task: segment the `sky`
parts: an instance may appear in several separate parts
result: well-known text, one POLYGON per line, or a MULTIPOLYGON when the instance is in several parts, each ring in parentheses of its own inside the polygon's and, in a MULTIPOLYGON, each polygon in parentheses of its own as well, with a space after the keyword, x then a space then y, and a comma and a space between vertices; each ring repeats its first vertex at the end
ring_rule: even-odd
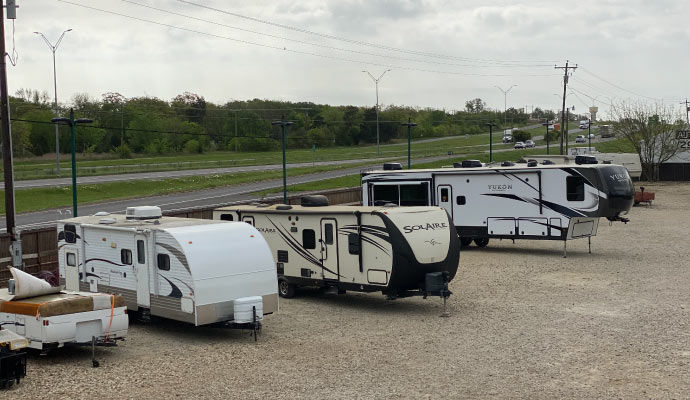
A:
POLYGON ((640 101, 678 104, 690 95, 689 80, 690 2, 681 0, 581 0, 576 2, 463 0, 339 0, 335 1, 237 0, 18 0, 17 19, 5 21, 6 48, 17 65, 7 64, 10 94, 22 88, 46 91, 53 101, 53 53, 36 30, 54 45, 64 30, 68 29, 56 52, 58 102, 68 105, 76 94, 87 94, 98 101, 105 92, 118 92, 129 98, 147 96, 168 100, 184 92, 193 92, 218 105, 232 100, 269 99, 340 105, 373 106, 376 102, 376 85, 366 70, 379 80, 378 88, 379 104, 463 111, 466 101, 479 97, 491 108, 560 109, 563 90, 563 70, 554 66, 577 65, 569 81, 566 104, 580 114, 594 103, 603 115, 613 101, 640 101))

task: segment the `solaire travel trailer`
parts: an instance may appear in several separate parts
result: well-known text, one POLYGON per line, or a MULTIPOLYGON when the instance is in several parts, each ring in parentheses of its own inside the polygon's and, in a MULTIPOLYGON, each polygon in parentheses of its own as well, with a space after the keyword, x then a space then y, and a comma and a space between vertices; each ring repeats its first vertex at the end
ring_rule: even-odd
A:
POLYGON ((254 227, 240 223, 229 224, 217 221, 163 216, 159 207, 127 207, 126 215, 101 213, 58 221, 58 248, 60 280, 68 290, 95 291, 121 294, 129 310, 138 311, 145 318, 151 315, 187 322, 198 326, 215 323, 259 329, 263 315, 278 311, 278 304, 276 271, 268 244, 254 227))
POLYGON ((455 276, 458 266, 460 244, 446 211, 438 207, 386 207, 328 206, 325 197, 310 196, 303 199, 302 205, 246 205, 225 207, 214 210, 214 220, 243 221, 256 227, 268 241, 278 272, 279 292, 282 297, 291 297, 299 285, 331 288, 338 291, 381 292, 391 299, 416 295, 439 295, 445 298, 450 294, 446 285, 455 276))
POLYGON ((579 238, 590 238, 596 234, 600 217, 604 217, 612 221, 628 221, 624 217, 632 206, 634 194, 632 183, 625 167, 609 164, 591 164, 560 166, 556 165, 540 165, 532 161, 522 165, 510 163, 478 167, 429 169, 390 171, 371 171, 362 173, 363 205, 375 206, 393 204, 403 206, 439 206, 445 209, 451 217, 463 245, 468 245, 473 241, 480 247, 486 246, 491 238, 557 240, 564 240, 564 256, 567 240, 579 238))
MULTIPOLYGON (((127 335, 129 319, 122 296, 99 293, 73 292, 64 290, 60 287, 53 287, 47 282, 15 268, 9 268, 13 277, 9 282, 9 287, 0 289, 0 329, 9 330, 28 339, 28 347, 46 352, 53 349, 69 345, 113 345, 127 335)), ((94 358, 94 367, 98 364, 94 358)))

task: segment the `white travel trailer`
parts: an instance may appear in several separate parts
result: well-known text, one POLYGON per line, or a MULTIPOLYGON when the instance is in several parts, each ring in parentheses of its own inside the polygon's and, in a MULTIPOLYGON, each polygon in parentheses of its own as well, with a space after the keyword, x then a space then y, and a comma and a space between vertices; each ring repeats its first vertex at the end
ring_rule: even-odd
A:
POLYGON ((589 155, 594 156, 599 163, 620 165, 626 168, 631 178, 640 180, 642 169, 639 155, 635 153, 599 153, 595 148, 581 147, 570 147, 568 150, 569 155, 532 155, 524 156, 525 161, 530 160, 535 160, 540 163, 548 160, 558 164, 576 164, 577 155, 589 155))
POLYGON ((263 315, 276 312, 278 308, 276 269, 267 243, 255 228, 241 223, 229 224, 216 221, 162 216, 159 207, 128 207, 126 215, 100 214, 57 221, 60 280, 68 290, 95 291, 121 294, 130 310, 139 311, 143 317, 153 315, 200 325, 229 322, 233 324, 258 328, 263 315))
POLYGON ((324 196, 310 196, 303 199, 302 205, 243 205, 220 208, 214 211, 214 219, 246 222, 256 227, 268 241, 277 266, 280 296, 291 297, 298 286, 332 287, 343 293, 347 290, 363 292, 381 292, 391 299, 416 295, 433 295, 448 296, 447 284, 455 276, 458 266, 460 244, 447 213, 439 207, 386 207, 328 206, 324 196))
POLYGON ((363 204, 376 206, 391 203, 403 206, 423 206, 434 205, 443 207, 450 214, 463 245, 469 245, 473 241, 480 247, 486 246, 490 238, 560 240, 566 241, 571 239, 589 237, 596 235, 599 219, 605 217, 612 221, 618 220, 628 222, 624 217, 632 206, 634 193, 631 180, 626 169, 620 166, 595 164, 565 166, 545 165, 530 162, 519 166, 509 162, 504 166, 495 165, 471 168, 449 168, 394 171, 371 171, 362 173, 363 204))

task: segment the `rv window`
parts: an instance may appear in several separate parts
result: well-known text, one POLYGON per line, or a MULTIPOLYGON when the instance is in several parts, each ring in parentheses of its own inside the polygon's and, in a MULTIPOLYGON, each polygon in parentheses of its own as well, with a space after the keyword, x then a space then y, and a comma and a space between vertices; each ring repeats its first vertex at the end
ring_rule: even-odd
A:
POLYGON ((466 204, 466 200, 465 196, 457 196, 456 199, 456 204, 459 205, 464 205, 466 204))
POLYGON ((131 250, 127 249, 122 249, 121 252, 121 263, 127 265, 131 265, 132 263, 132 254, 131 250))
POLYGON ((72 224, 65 224, 64 227, 64 233, 65 241, 68 243, 76 243, 76 226, 72 224))
POLYGON ((568 176, 566 179, 567 201, 584 201, 585 197, 584 192, 584 178, 579 176, 568 176))
POLYGON ((324 223, 325 237, 325 244, 329 245, 333 244, 333 224, 329 223, 325 224, 324 223))
POLYGON ((360 252, 359 235, 356 233, 352 233, 348 234, 348 246, 349 254, 359 254, 360 252))
POLYGON ((159 270, 168 271, 170 270, 170 259, 168 255, 166 254, 157 254, 157 266, 159 270))
POLYGON ((76 266, 76 255, 77 254, 68 252, 67 254, 66 252, 66 264, 69 266, 76 266))
POLYGON ((381 206, 390 203, 399 204, 399 189, 397 185, 374 185, 373 190, 373 205, 377 206, 381 206))
POLYGON ((303 232, 303 248, 308 249, 315 249, 316 247, 315 235, 315 231, 311 229, 304 229, 303 232))
POLYGON ((449 192, 448 188, 442 188, 441 191, 441 196, 440 201, 443 202, 448 202, 449 200, 449 192))
POLYGON ((137 240, 137 259, 139 264, 143 264, 146 262, 145 251, 145 245, 143 240, 137 240))
POLYGON ((233 221, 233 215, 231 214, 221 214, 220 219, 220 220, 229 221, 233 221))
POLYGON ((400 201, 399 205, 404 206, 429 206, 428 197, 428 182, 424 182, 419 184, 400 185, 400 201))
POLYGON ((279 263, 287 263, 289 262, 289 258, 288 256, 289 254, 287 250, 278 250, 277 253, 277 258, 279 263))

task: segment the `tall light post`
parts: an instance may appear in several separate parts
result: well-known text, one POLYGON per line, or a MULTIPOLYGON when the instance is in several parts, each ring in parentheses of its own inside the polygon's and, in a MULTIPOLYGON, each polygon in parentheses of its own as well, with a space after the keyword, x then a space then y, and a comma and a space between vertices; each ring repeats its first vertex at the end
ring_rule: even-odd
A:
POLYGON ((412 118, 408 117, 408 121, 409 122, 400 124, 408 127, 408 169, 411 169, 411 128, 418 125, 415 123, 411 123, 411 119, 412 118))
MULTIPOLYGON (((40 35, 51 50, 53 57, 54 87, 55 113, 56 119, 58 115, 57 85, 56 82, 56 62, 55 53, 63 38, 66 33, 72 30, 71 28, 62 32, 61 36, 60 36, 55 45, 52 45, 50 41, 46 38, 44 34, 40 32, 33 32, 36 34, 40 35)), ((56 145, 56 172, 59 176, 60 172, 59 147, 59 128, 56 123, 55 127, 56 145)))
POLYGON ((544 125, 546 128, 546 137, 545 135, 546 143, 547 155, 549 155, 549 122, 548 118, 545 118, 546 122, 541 125, 544 125))
POLYGON ((70 128, 71 159, 72 171, 72 181, 73 203, 73 216, 77 218, 77 195, 76 172, 75 149, 75 127, 77 124, 88 123, 93 123, 91 119, 84 118, 74 119, 74 113, 73 109, 70 109, 70 117, 68 118, 64 117, 54 118, 51 121, 57 125, 57 123, 62 122, 66 123, 70 128))
POLYGON ((507 110, 507 95, 511 90, 512 88, 517 86, 518 85, 513 85, 506 90, 504 90, 498 86, 493 86, 499 89, 504 95, 504 128, 503 126, 504 130, 507 124, 507 114, 506 116, 507 110))
POLYGON ((492 120, 491 122, 484 124, 489 126, 490 134, 489 136, 490 140, 490 158, 489 163, 493 162, 492 151, 492 128, 497 125, 495 125, 492 120))
POLYGON ((387 72, 391 71, 391 68, 383 72, 378 78, 374 78, 374 76, 368 71, 361 71, 368 74, 374 82, 376 87, 376 123, 377 145, 377 156, 380 156, 380 147, 379 124, 379 112, 378 89, 378 84, 379 82, 387 72))
POLYGON ((293 122, 287 121, 286 122, 284 117, 279 121, 272 121, 271 124, 274 125, 280 125, 282 130, 282 158, 283 180, 283 203, 287 204, 286 174, 286 127, 293 124, 293 122))

